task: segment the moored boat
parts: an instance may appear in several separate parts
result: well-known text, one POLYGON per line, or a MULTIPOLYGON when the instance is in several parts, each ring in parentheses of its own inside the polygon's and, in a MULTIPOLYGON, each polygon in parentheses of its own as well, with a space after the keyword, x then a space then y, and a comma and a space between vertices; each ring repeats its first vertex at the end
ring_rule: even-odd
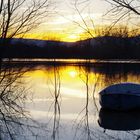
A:
POLYGON ((128 110, 133 109, 140 108, 140 84, 130 83, 119 83, 121 84, 116 84, 109 86, 101 91, 99 94, 99 99, 101 107, 106 109, 121 110, 128 110))

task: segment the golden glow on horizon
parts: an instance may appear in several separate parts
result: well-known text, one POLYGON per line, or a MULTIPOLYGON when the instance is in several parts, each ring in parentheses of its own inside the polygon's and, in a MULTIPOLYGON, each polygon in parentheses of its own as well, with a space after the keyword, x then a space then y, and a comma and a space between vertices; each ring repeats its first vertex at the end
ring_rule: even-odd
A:
MULTIPOLYGON (((74 32, 71 30, 69 30, 69 33, 65 32, 60 33, 56 31, 52 32, 47 32, 43 33, 43 32, 39 34, 40 33, 28 33, 24 36, 22 37, 25 38, 33 39, 50 40, 59 41, 70 42, 74 42, 87 39, 90 38, 98 36, 102 36, 106 35, 107 32, 109 36, 112 35, 112 36, 117 34, 116 33, 121 35, 124 28, 124 32, 126 27, 127 26, 122 25, 118 25, 120 26, 117 26, 111 29, 109 33, 108 30, 108 26, 98 26, 98 28, 96 28, 96 33, 94 29, 90 29, 89 32, 83 32, 83 31, 79 29, 76 33, 72 33, 74 32), (119 30, 121 27, 121 32, 119 32, 119 30)), ((134 36, 139 35, 140 32, 136 30, 136 28, 134 28, 130 26, 130 28, 128 25, 128 36, 134 36), (138 32, 133 32, 131 31, 136 31, 135 30, 138 32)), ((20 38, 20 36, 16 36, 19 38, 20 38)))
MULTIPOLYGON (((44 30, 42 29, 43 27, 41 27, 34 32, 27 33, 23 36, 21 35, 15 36, 18 38, 22 37, 24 38, 33 39, 48 40, 60 41, 69 42, 75 42, 81 40, 88 39, 86 38, 91 38, 91 36, 87 31, 85 34, 85 31, 79 27, 80 28, 76 27, 78 28, 72 26, 71 24, 70 27, 65 27, 65 30, 53 30, 47 31, 47 27, 44 26, 44 30)), ((95 34, 93 30, 94 29, 89 29, 91 30, 90 32, 94 35, 92 36, 96 36, 93 34, 95 34)))
MULTIPOLYGON (((51 32, 49 33, 40 33, 40 35, 39 35, 36 33, 28 33, 22 38, 30 39, 34 39, 49 40, 59 41, 70 42, 75 42, 77 41, 86 39, 92 37, 86 34, 88 33, 80 33, 74 34, 60 33, 62 34, 58 33, 53 33, 55 32, 51 33, 51 32)), ((15 36, 18 38, 20 38, 20 36, 15 36)))
POLYGON ((65 36, 62 40, 68 42, 75 42, 79 40, 80 40, 79 35, 73 34, 67 36, 66 34, 66 38, 65 36))

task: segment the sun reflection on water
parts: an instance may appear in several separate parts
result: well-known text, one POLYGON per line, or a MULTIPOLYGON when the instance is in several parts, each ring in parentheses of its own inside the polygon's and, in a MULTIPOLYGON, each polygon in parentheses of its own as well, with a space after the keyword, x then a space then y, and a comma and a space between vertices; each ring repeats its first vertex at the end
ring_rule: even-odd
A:
MULTIPOLYGON (((57 76, 56 79, 60 79, 61 87, 61 94, 64 96, 74 97, 81 98, 86 98, 86 80, 88 75, 88 83, 91 90, 97 80, 97 77, 99 77, 99 74, 95 74, 92 72, 88 71, 85 69, 84 68, 82 69, 77 66, 58 67, 57 68, 52 66, 48 69, 44 67, 42 67, 38 68, 26 73, 26 77, 28 77, 29 78, 31 82, 29 83, 34 91, 34 94, 39 94, 40 96, 43 95, 47 94, 47 97, 51 91, 52 94, 54 91, 54 86, 55 82, 54 81, 54 77, 57 76)), ((96 97, 96 94, 95 95, 96 97)))
POLYGON ((75 78, 77 76, 77 72, 73 71, 70 71, 69 74, 72 78, 75 78))

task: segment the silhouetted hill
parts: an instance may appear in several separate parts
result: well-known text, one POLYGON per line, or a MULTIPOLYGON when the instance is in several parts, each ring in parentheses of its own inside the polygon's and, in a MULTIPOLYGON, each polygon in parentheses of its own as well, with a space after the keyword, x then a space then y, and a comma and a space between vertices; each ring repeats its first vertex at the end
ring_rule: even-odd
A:
POLYGON ((2 52, 2 57, 11 58, 89 58, 110 59, 140 59, 140 54, 139 56, 140 48, 140 36, 132 37, 118 37, 108 36, 104 36, 102 37, 98 37, 90 39, 74 42, 64 42, 47 40, 27 39, 21 39, 15 38, 10 40, 7 44, 0 48, 2 52))
POLYGON ((12 40, 10 41, 12 45, 18 45, 16 44, 20 45, 21 44, 25 46, 34 46, 39 47, 54 46, 54 45, 61 46, 65 46, 69 47, 73 45, 75 43, 71 42, 64 42, 49 40, 44 40, 34 39, 30 39, 16 38, 12 38, 14 39, 10 39, 12 40))

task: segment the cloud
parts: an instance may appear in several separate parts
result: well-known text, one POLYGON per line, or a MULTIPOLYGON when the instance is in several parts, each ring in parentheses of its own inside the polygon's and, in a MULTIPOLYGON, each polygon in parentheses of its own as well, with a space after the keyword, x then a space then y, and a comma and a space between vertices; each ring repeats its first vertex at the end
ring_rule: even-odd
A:
MULTIPOLYGON (((74 23, 74 21, 79 22, 83 21, 82 20, 80 16, 80 15, 76 14, 72 15, 74 14, 68 14, 70 15, 62 16, 61 15, 54 18, 48 22, 44 23, 46 25, 57 25, 62 24, 60 25, 65 24, 74 23)), ((91 14, 85 13, 81 15, 82 17, 83 19, 88 20, 86 19, 91 19, 96 20, 101 18, 102 16, 102 14, 100 13, 93 13, 91 14)))

